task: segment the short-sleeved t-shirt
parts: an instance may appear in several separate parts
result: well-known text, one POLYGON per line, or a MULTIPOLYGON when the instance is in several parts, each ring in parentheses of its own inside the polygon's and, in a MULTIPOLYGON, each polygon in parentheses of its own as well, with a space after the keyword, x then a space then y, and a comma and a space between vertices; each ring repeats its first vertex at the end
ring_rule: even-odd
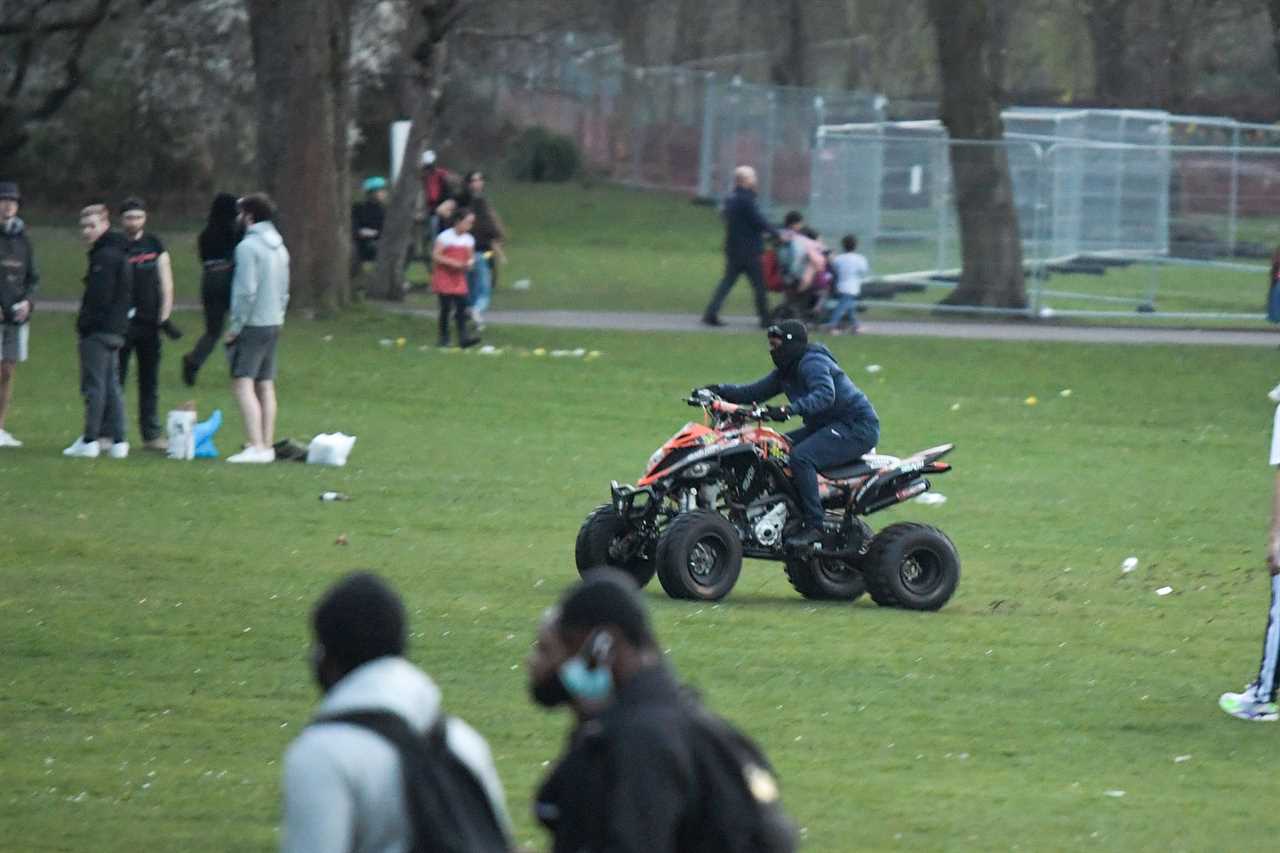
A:
POLYGON ((159 258, 166 250, 160 238, 145 231, 139 239, 128 241, 126 250, 127 258, 133 269, 133 293, 134 321, 158 323, 161 301, 161 290, 158 269, 159 258))
MULTIPOLYGON (((452 227, 442 232, 436 239, 434 247, 450 259, 465 263, 474 257, 475 249, 475 239, 471 233, 458 234, 452 227)), ((432 273, 432 289, 436 294, 466 296, 468 292, 466 271, 447 267, 443 264, 436 263, 432 273)))
POLYGON ((832 263, 836 276, 836 291, 841 294, 857 296, 861 293, 862 282, 870 274, 870 268, 866 259, 862 254, 855 252, 845 252, 832 257, 832 263))

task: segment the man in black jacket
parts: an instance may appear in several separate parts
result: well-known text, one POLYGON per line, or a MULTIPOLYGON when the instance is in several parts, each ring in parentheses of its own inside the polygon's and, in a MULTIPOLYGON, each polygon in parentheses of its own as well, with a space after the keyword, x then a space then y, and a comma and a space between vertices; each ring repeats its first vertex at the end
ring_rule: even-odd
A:
POLYGON ((69 457, 96 458, 99 454, 99 437, 105 435, 112 439, 111 458, 127 458, 129 446, 125 439, 125 420, 118 372, 119 356, 129 325, 129 312, 132 302, 132 269, 127 259, 127 242, 123 236, 110 231, 109 212, 105 205, 95 204, 82 209, 80 220, 81 236, 89 248, 85 289, 77 322, 81 371, 81 390, 85 403, 85 424, 83 432, 62 454, 69 457))
POLYGON ((724 325, 717 315, 740 274, 746 274, 753 289, 757 314, 762 328, 769 325, 767 300, 761 260, 764 233, 777 234, 776 229, 765 219, 757 204, 755 170, 748 166, 738 166, 734 173, 734 190, 724 202, 723 215, 726 225, 725 255, 726 259, 725 273, 703 315, 702 322, 710 326, 724 325))
MULTIPOLYGON (((636 586, 629 576, 615 569, 601 568, 590 571, 544 618, 527 664, 531 697, 547 709, 568 703, 578 718, 565 751, 535 796, 535 816, 553 834, 553 853, 625 853, 681 853, 718 849, 724 815, 710 816, 714 765, 708 761, 708 737, 694 716, 706 714, 682 688, 664 661, 636 586)), ((776 786, 766 768, 752 767, 768 779, 751 794, 763 802, 776 799, 776 786)))
POLYGON ((27 359, 29 328, 27 324, 33 305, 33 297, 39 281, 33 250, 22 220, 17 216, 20 200, 17 183, 0 182, 0 447, 19 447, 23 444, 12 436, 4 426, 11 396, 16 364, 27 359))

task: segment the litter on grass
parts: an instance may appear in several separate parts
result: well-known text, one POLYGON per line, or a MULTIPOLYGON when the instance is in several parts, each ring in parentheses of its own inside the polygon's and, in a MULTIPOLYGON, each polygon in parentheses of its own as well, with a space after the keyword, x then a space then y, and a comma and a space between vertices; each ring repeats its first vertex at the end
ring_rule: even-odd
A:
POLYGON ((1121 568, 1123 573, 1128 573, 1133 571, 1138 565, 1137 557, 1131 556, 1123 560, 1121 568))
POLYGON ((1066 398, 1072 396, 1072 390, 1068 388, 1065 389, 1062 389, 1059 393, 1059 397, 1066 398))
POLYGON ((1126 791, 1117 789, 1110 789, 1103 792, 1107 797, 1119 798, 1126 796, 1126 791))
POLYGON ((525 291, 530 289, 532 285, 531 279, 517 279, 512 285, 512 290, 525 291))
POLYGON ((1024 403, 1028 406, 1034 406, 1038 404, 1038 400, 1036 396, 1032 395, 1025 398, 1024 403))
POLYGON ((1166 586, 1159 588, 1155 591, 1156 595, 1161 597, 1166 596, 1172 593, 1174 589, 1170 586, 1166 586))
POLYGON ((871 373, 877 373, 882 370, 882 366, 878 364, 870 364, 865 367, 866 372, 871 373))
POLYGON ((939 505, 944 503, 948 500, 946 496, 937 492, 926 492, 913 499, 918 503, 929 505, 939 505))

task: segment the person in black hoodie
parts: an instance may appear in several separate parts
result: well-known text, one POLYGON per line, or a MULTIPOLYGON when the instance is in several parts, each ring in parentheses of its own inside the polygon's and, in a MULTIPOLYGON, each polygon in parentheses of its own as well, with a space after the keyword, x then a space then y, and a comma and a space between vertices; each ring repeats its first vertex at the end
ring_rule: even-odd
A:
POLYGON ((132 268, 127 259, 128 244, 124 236, 110 231, 109 212, 105 205, 95 204, 81 210, 80 229, 82 237, 89 248, 85 290, 77 320, 81 369, 81 390, 85 403, 85 423, 83 433, 62 453, 69 457, 96 458, 99 454, 99 436, 107 435, 113 442, 110 451, 112 458, 126 458, 130 447, 125 440, 125 419, 118 371, 119 356, 129 325, 129 313, 132 303, 132 268))
POLYGON ((206 225, 198 237, 198 249, 202 267, 201 298, 206 329, 191 351, 182 358, 182 381, 188 386, 194 385, 199 370, 221 338, 231 299, 231 286, 234 270, 235 248, 243 234, 238 222, 237 196, 220 192, 213 200, 206 225))
POLYGON ((854 384, 824 345, 808 343, 807 329, 800 320, 787 320, 767 328, 767 339, 775 369, 756 382, 744 385, 712 385, 707 388, 730 403, 762 403, 779 394, 785 394, 790 402, 784 406, 766 406, 767 413, 774 421, 784 421, 793 416, 803 417, 804 427, 786 434, 793 446, 787 460, 800 504, 804 528, 785 541, 792 546, 812 546, 822 538, 824 516, 819 494, 818 472, 855 461, 874 449, 879 439, 880 427, 877 413, 865 393, 854 384))
POLYGON ((17 183, 0 182, 0 447, 19 447, 23 444, 6 431, 5 424, 17 362, 26 361, 29 332, 27 321, 31 313, 34 294, 39 282, 32 246, 26 234, 24 222, 16 215, 21 201, 17 183))

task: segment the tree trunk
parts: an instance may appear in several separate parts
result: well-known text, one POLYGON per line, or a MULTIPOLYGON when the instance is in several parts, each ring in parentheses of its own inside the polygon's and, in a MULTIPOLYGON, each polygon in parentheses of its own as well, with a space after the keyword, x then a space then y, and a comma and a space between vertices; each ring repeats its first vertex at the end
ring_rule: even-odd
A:
POLYGON ((1277 57, 1278 68, 1280 68, 1280 0, 1269 0, 1268 8, 1269 10, 1272 29, 1272 45, 1277 57))
POLYGON ((999 143, 1003 138, 1003 127, 991 71, 991 32, 987 3, 980 0, 954 4, 951 0, 929 0, 928 7, 936 36, 942 85, 942 119, 951 136, 950 156, 963 256, 963 269, 958 287, 944 300, 944 304, 1013 308, 1026 307, 1021 242, 1006 151, 999 143))
POLYGON ((806 63, 804 18, 805 12, 805 0, 788 0, 776 5, 772 13, 777 16, 776 24, 778 28, 773 34, 780 36, 783 48, 782 54, 771 59, 770 75, 772 84, 786 86, 805 86, 808 82, 806 63))
POLYGON ((378 257, 369 293, 394 301, 403 300, 405 295, 403 264, 413 237, 415 204, 419 193, 419 167, 422 153, 434 130, 447 64, 446 38, 470 7, 468 0, 426 0, 415 3, 401 61, 407 97, 412 103, 410 115, 411 124, 399 174, 392 191, 378 245, 378 257))
POLYGON ((279 209, 279 226, 291 253, 291 287, 295 304, 311 314, 330 314, 347 301, 350 250, 348 187, 342 181, 348 157, 346 118, 349 102, 347 88, 351 0, 248 0, 258 96, 259 173, 263 188, 274 197, 279 209))
POLYGON ((1110 104, 1119 104, 1124 99, 1128 86, 1128 78, 1126 58, 1130 43, 1127 24, 1127 10, 1132 0, 1083 0, 1082 9, 1092 49, 1095 83, 1095 95, 1110 104))

